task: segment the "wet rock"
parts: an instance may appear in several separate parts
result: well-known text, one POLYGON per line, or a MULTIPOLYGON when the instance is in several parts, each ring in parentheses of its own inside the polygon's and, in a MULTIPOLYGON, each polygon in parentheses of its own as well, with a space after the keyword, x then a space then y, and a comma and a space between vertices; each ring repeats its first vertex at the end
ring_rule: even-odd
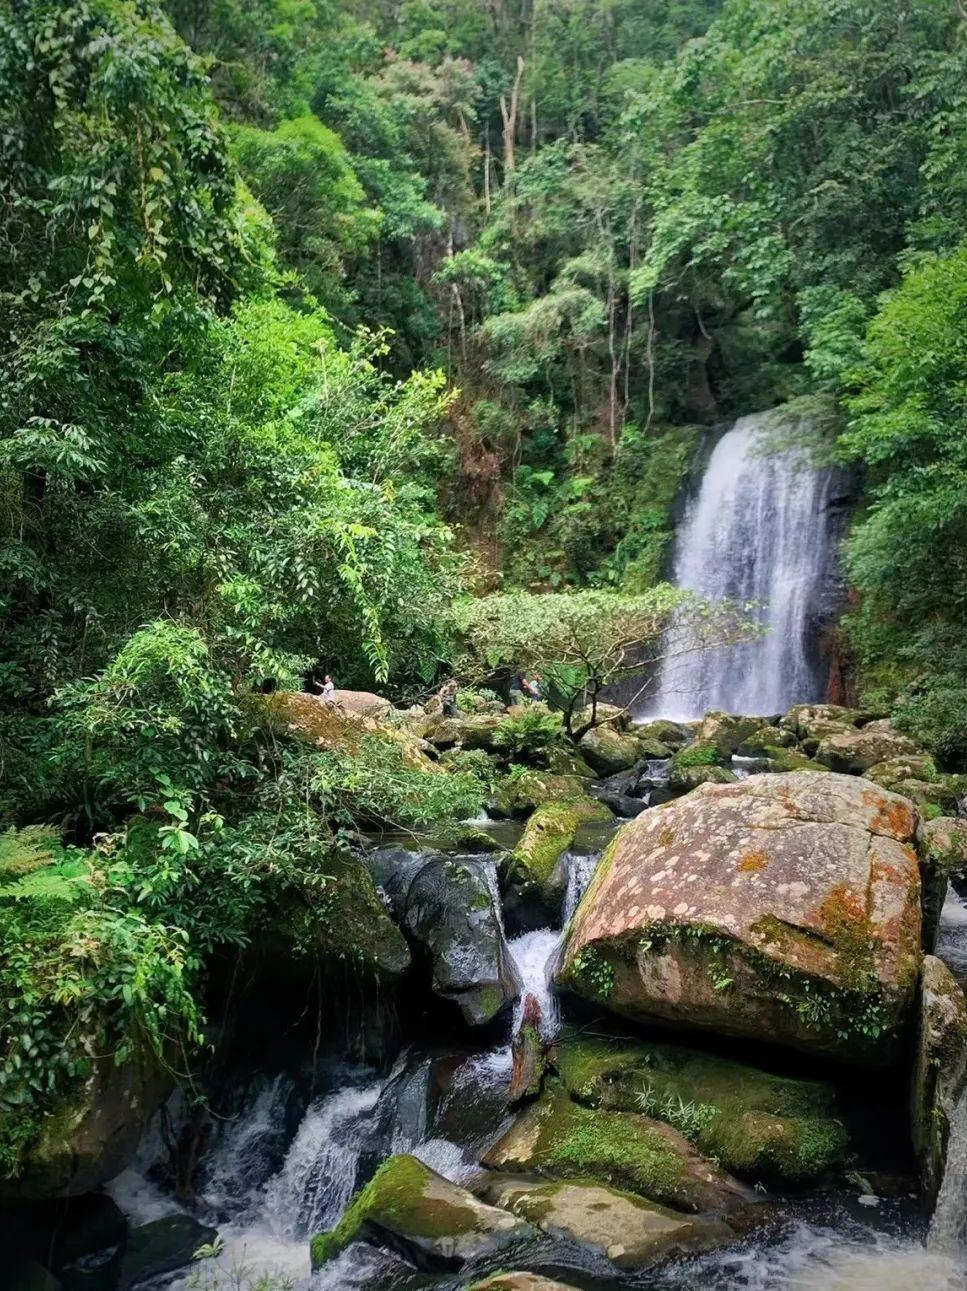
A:
POLYGON ((267 922, 260 941, 263 950, 273 951, 278 956, 292 958, 296 947, 311 947, 322 957, 351 963, 366 973, 388 978, 400 976, 410 967, 411 957, 405 938, 390 917, 366 865, 360 858, 347 849, 332 848, 325 860, 326 886, 320 891, 318 902, 303 895, 287 897, 267 922))
POLYGON ((606 791, 596 791, 594 796, 602 803, 615 815, 625 819, 633 819, 649 806, 645 799, 606 791))
POLYGON ((636 1195, 599 1184, 567 1180, 547 1182, 526 1178, 489 1180, 480 1194, 489 1202, 507 1210, 547 1232, 598 1251, 622 1270, 640 1270, 675 1256, 705 1252, 736 1239, 736 1233, 722 1220, 682 1214, 636 1195))
POLYGON ((967 1084, 967 999, 950 970, 941 960, 929 955, 924 958, 911 1101, 911 1117, 913 1144, 919 1162, 922 1192, 929 1201, 936 1198, 942 1181, 950 1132, 950 1117, 967 1084))
POLYGON ((631 767, 641 758, 642 752, 637 739, 631 735, 625 735, 608 726, 599 726, 587 732, 580 741, 579 748, 583 757, 591 767, 601 775, 611 775, 631 767))
POLYGON ((336 1228, 311 1239, 312 1269, 319 1269, 355 1240, 365 1240, 391 1249, 421 1269, 433 1272, 457 1270, 470 1260, 493 1258, 516 1242, 534 1235, 535 1229, 525 1221, 501 1209, 487 1205, 468 1191, 444 1179, 411 1155, 390 1157, 363 1190, 357 1193, 336 1228))
POLYGON ((706 1029, 831 1054, 848 1061, 877 1064, 890 1061, 911 1006, 921 958, 920 878, 916 845, 920 820, 912 804, 854 776, 796 772, 752 777, 736 785, 707 785, 622 827, 602 861, 569 929, 560 978, 564 984, 622 1015, 706 1029))
POLYGON ((492 872, 488 874, 488 862, 430 854, 408 884, 403 902, 403 926, 428 954, 432 964, 433 990, 456 1004, 469 1024, 478 1025, 491 1021, 518 993, 519 986, 505 941, 492 872))
POLYGON ((572 1284, 566 1284, 529 1272, 509 1272, 496 1274, 472 1285, 468 1291, 576 1291, 572 1284))
POLYGON ((146 1282, 190 1265, 198 1248, 215 1242, 218 1230, 204 1225, 189 1215, 176 1213, 133 1229, 129 1235, 127 1245, 121 1260, 118 1282, 118 1291, 126 1291, 146 1282))
POLYGON ((544 890, 560 858, 570 846, 580 825, 589 822, 604 822, 610 818, 607 808, 596 799, 582 795, 546 803, 536 809, 529 819, 523 835, 511 858, 511 865, 519 883, 529 885, 540 891, 544 890))
POLYGON ((891 760, 918 754, 919 750, 914 742, 894 729, 890 723, 874 722, 860 729, 850 729, 830 734, 820 739, 816 752, 816 759, 835 771, 853 774, 861 774, 878 764, 891 760))
POLYGON ((546 1067, 547 1047, 541 1033, 542 1017, 539 1001, 529 992, 525 998, 520 1025, 512 1040, 512 1075, 507 1097, 508 1104, 512 1106, 527 1099, 534 1098, 540 1093, 546 1067))
POLYGON ((698 1154, 682 1135, 668 1125, 643 1117, 590 1108, 573 1101, 559 1085, 545 1090, 538 1101, 525 1109, 507 1132, 484 1155, 481 1163, 491 1169, 517 1173, 533 1173, 554 1178, 586 1178, 607 1183, 686 1212, 723 1212, 752 1198, 751 1191, 698 1154))
POLYGON ((687 793, 700 786, 709 784, 720 785, 736 783, 739 779, 733 770, 717 765, 704 765, 688 766, 675 763, 668 781, 669 788, 680 793, 687 793))
POLYGON ((778 1188, 799 1187, 814 1183, 845 1165, 851 1150, 846 1111, 835 1087, 826 1081, 778 1075, 749 1064, 673 1044, 589 1035, 570 1030, 557 1037, 553 1065, 573 1098, 587 1105, 619 1111, 642 1111, 679 1129, 708 1157, 717 1160, 723 1168, 754 1183, 762 1182, 778 1188))

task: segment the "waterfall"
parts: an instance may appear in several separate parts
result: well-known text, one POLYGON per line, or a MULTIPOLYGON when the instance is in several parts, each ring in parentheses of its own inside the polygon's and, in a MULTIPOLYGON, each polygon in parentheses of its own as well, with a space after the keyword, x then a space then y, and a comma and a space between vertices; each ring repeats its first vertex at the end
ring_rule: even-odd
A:
POLYGON ((754 603, 765 633, 760 639, 740 646, 693 654, 674 654, 674 633, 658 678, 657 691, 648 702, 648 713, 687 721, 714 709, 751 714, 778 714, 796 703, 819 699, 821 686, 811 618, 822 598, 831 553, 827 509, 832 472, 812 469, 802 452, 794 448, 763 452, 763 441, 775 425, 771 414, 758 414, 740 419, 715 445, 698 493, 688 506, 676 545, 674 583, 710 599, 754 603))

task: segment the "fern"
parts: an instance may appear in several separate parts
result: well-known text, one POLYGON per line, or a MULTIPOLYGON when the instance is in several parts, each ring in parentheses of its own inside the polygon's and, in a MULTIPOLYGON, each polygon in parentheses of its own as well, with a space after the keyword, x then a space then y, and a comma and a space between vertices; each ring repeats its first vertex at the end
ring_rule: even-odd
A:
POLYGON ((19 830, 11 828, 0 834, 0 884, 5 884, 24 877, 39 869, 49 866, 64 855, 56 831, 49 826, 34 825, 19 830))

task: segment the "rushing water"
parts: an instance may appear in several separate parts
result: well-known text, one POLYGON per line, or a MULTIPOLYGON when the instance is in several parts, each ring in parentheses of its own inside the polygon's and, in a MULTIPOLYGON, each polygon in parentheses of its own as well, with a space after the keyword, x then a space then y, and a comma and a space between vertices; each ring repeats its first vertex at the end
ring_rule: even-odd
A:
POLYGON ((763 441, 773 427, 768 413, 741 418, 715 445, 697 496, 689 504, 676 544, 674 583, 716 601, 726 599, 744 604, 755 603, 765 634, 746 645, 701 653, 676 653, 674 632, 648 712, 687 721, 714 709, 753 714, 773 714, 821 696, 821 687, 812 618, 821 599, 829 567, 828 503, 831 477, 829 471, 816 471, 797 450, 763 451, 763 441))

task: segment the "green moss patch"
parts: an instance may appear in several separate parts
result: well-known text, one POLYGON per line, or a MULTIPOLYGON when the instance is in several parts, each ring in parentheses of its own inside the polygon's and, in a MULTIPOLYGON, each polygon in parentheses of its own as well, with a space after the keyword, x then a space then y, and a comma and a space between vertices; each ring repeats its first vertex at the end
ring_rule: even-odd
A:
POLYGON ((529 880, 542 885, 547 882, 557 862, 573 841, 578 827, 584 823, 611 820, 611 814, 604 805, 589 797, 582 795, 547 803, 539 807, 529 819, 523 836, 513 855, 513 865, 525 874, 529 880))

